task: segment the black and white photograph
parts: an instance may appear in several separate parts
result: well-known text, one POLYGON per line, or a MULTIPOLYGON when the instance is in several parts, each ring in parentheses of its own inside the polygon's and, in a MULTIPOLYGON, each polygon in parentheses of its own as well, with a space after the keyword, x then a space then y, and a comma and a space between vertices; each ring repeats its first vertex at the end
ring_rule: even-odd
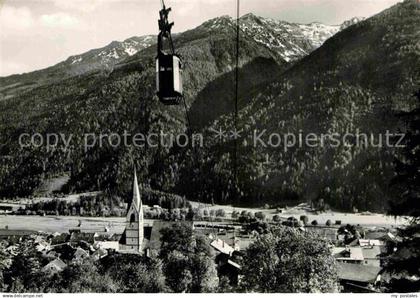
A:
POLYGON ((137 294, 254 294, 305 295, 320 297, 324 294, 417 298, 420 292, 420 0, 0 0, 0 292, 2 297, 29 298, 55 297, 59 294, 84 294, 92 297, 137 294))

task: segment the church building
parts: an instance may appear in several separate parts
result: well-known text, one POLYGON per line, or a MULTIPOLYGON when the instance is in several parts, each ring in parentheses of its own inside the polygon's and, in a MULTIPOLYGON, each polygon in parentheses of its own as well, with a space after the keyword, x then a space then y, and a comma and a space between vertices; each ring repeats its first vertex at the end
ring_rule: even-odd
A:
POLYGON ((119 244, 119 251, 127 251, 137 253, 142 253, 144 249, 143 245, 144 237, 144 226, 143 207, 140 195, 136 172, 134 169, 134 176, 132 196, 132 201, 127 213, 126 220, 126 226, 124 232, 121 237, 119 244))
MULTIPOLYGON (((125 229, 118 243, 118 251, 122 253, 128 253, 139 254, 147 256, 158 256, 161 246, 161 230, 172 226, 175 222, 167 221, 154 220, 145 225, 143 213, 143 209, 148 206, 143 206, 141 199, 136 172, 134 169, 132 200, 126 216, 125 229)), ((188 222, 192 227, 192 222, 188 222)))

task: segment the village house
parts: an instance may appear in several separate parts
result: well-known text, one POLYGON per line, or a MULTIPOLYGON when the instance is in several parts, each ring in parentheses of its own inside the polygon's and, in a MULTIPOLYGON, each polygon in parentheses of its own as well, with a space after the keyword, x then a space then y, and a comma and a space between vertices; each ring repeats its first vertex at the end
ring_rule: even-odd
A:
POLYGON ((108 250, 106 249, 111 249, 117 251, 119 250, 120 246, 120 245, 119 241, 96 241, 94 245, 94 248, 103 249, 108 250))
POLYGON ((59 257, 59 255, 56 251, 52 250, 45 250, 47 251, 43 251, 42 253, 45 258, 54 259, 59 257))
POLYGON ((229 256, 232 255, 232 254, 235 250, 232 246, 228 245, 225 241, 220 239, 216 239, 210 243, 210 246, 214 248, 216 250, 220 252, 229 256))
POLYGON ((350 293, 350 292, 357 293, 367 293, 376 292, 375 286, 380 280, 380 274, 381 268, 377 267, 351 263, 338 262, 338 273, 340 284, 345 292, 350 293))
POLYGON ((69 234, 67 233, 60 233, 56 232, 46 238, 48 239, 46 240, 50 241, 50 242, 52 246, 56 245, 60 245, 64 243, 67 243, 69 238, 69 234))
POLYGON ((98 260, 103 258, 104 257, 108 255, 108 251, 107 250, 102 248, 99 248, 91 255, 94 260, 98 260))
POLYGON ((361 247, 333 247, 332 250, 332 254, 338 262, 347 263, 358 264, 362 264, 362 263, 364 259, 363 252, 361 247))
POLYGON ((40 235, 36 235, 33 240, 34 241, 35 249, 40 252, 47 251, 49 251, 51 248, 50 243, 45 239, 46 237, 40 235))
POLYGON ((72 261, 74 263, 82 263, 85 259, 89 258, 89 252, 88 252, 83 249, 79 247, 75 250, 72 261))
POLYGON ((364 257, 363 264, 365 265, 377 267, 381 267, 381 260, 380 256, 381 252, 381 246, 363 246, 362 249, 363 259, 364 257))
POLYGON ((69 243, 74 247, 78 246, 82 242, 87 248, 95 243, 95 238, 98 234, 95 232, 83 232, 79 229, 71 229, 73 230, 69 230, 70 236, 68 240, 69 243))
POLYGON ((56 259, 50 262, 42 268, 42 271, 46 273, 51 275, 56 273, 60 272, 66 268, 67 266, 61 259, 57 258, 56 259))
POLYGON ((50 245, 47 241, 43 240, 36 243, 35 242, 36 247, 35 245, 36 250, 40 252, 45 251, 46 251, 50 250, 51 246, 50 245))
POLYGON ((381 241, 382 240, 377 239, 358 239, 358 243, 361 247, 368 246, 381 246, 385 244, 381 241))
POLYGON ((232 256, 221 253, 216 256, 217 271, 218 271, 219 276, 224 276, 228 278, 230 282, 230 285, 234 286, 238 285, 239 280, 241 271, 241 267, 238 263, 233 260, 236 256, 236 254, 240 255, 240 253, 236 251, 234 252, 233 252, 232 256))

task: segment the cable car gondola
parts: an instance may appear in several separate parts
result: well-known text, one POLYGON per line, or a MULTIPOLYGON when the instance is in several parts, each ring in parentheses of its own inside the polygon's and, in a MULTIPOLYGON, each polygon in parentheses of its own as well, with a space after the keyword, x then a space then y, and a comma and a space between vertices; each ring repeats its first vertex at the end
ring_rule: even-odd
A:
POLYGON ((174 23, 168 23, 168 15, 171 10, 171 8, 166 9, 164 2, 162 1, 162 9, 160 13, 158 43, 158 51, 156 61, 156 93, 160 101, 161 102, 166 105, 178 105, 183 98, 182 75, 182 63, 180 57, 175 54, 171 33, 171 30, 174 23), (163 43, 164 39, 168 39, 170 53, 166 53, 163 48, 163 43))

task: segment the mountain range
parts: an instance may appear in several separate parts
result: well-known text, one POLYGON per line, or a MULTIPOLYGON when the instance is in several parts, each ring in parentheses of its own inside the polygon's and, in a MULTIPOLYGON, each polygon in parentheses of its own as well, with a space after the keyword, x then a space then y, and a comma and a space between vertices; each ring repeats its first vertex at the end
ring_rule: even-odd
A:
POLYGON ((175 35, 174 42, 185 63, 184 75, 187 116, 183 106, 161 106, 154 95, 155 49, 152 38, 137 39, 138 51, 113 42, 108 47, 68 58, 63 65, 27 74, 1 78, 0 123, 0 156, 6 156, 0 167, 0 197, 31 196, 45 178, 70 171, 70 180, 62 191, 104 190, 122 196, 129 190, 132 161, 136 162, 141 182, 156 190, 180 194, 192 200, 242 204, 285 204, 291 202, 310 201, 345 210, 384 210, 387 200, 392 199, 389 183, 394 174, 393 162, 396 152, 391 148, 354 147, 351 142, 338 147, 294 148, 286 152, 280 149, 248 146, 253 131, 264 129, 269 133, 342 133, 359 131, 376 134, 405 129, 394 115, 397 111, 410 109, 415 102, 410 97, 419 84, 419 53, 416 43, 419 37, 420 16, 416 0, 406 0, 366 20, 352 20, 340 26, 328 26, 316 23, 305 25, 294 24, 248 15, 240 19, 239 83, 237 127, 241 132, 236 160, 237 182, 233 178, 233 140, 215 140, 211 132, 220 128, 228 132, 233 126, 235 84, 236 20, 226 17, 213 19, 196 28, 175 35), (189 148, 144 148, 95 146, 84 152, 83 133, 155 133, 159 132, 178 133, 188 131, 203 133, 208 141, 200 151, 189 148), (41 147, 20 147, 16 141, 22 132, 47 134, 53 132, 73 135, 72 147, 65 151, 63 145, 51 151, 41 147), (103 63, 104 57, 114 62, 103 63))
MULTIPOLYGON (((42 85, 56 82, 60 80, 94 71, 112 71, 114 66, 144 49, 156 43, 156 36, 148 35, 137 37, 132 37, 120 42, 115 40, 105 47, 91 50, 85 53, 71 56, 64 61, 45 69, 19 75, 14 75, 0 78, 1 87, 0 92, 0 99, 9 98, 18 92, 24 92, 42 85)), ((327 39, 350 24, 357 22, 360 18, 354 18, 340 25, 332 26, 319 23, 312 23, 307 25, 291 23, 260 17, 250 13, 240 18, 239 22, 241 31, 246 37, 252 39, 270 49, 281 58, 288 62, 302 58, 318 47, 327 39)), ((219 30, 236 29, 236 21, 227 15, 207 21, 201 26, 193 30, 197 31, 204 30, 206 35, 219 30)))

